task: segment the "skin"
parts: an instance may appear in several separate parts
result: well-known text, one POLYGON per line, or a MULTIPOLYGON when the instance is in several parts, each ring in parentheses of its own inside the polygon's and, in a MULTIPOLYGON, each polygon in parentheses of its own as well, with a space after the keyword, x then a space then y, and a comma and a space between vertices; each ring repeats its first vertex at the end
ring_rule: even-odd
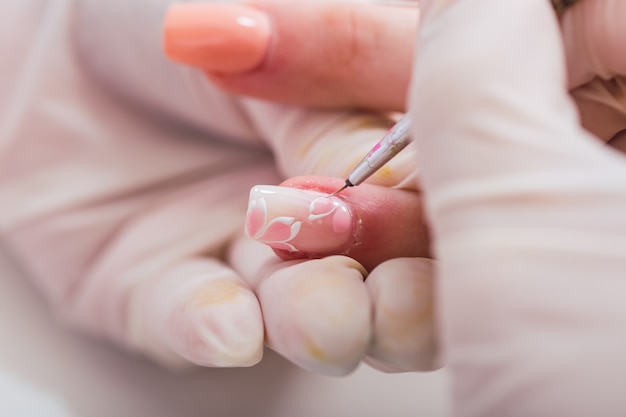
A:
POLYGON ((249 5, 268 14, 274 26, 273 40, 262 63, 254 70, 241 74, 208 74, 212 82, 226 91, 281 102, 300 105, 335 108, 370 108, 400 111, 404 109, 412 59, 413 40, 417 31, 418 12, 416 8, 333 2, 316 2, 294 3, 279 1, 251 1, 249 5))
MULTIPOLYGON (((403 7, 384 7, 379 5, 323 4, 308 5, 306 9, 298 5, 278 0, 248 3, 271 16, 276 35, 263 63, 252 71, 242 74, 208 74, 212 81, 226 91, 282 102, 334 108, 364 108, 388 110, 405 110, 415 38, 418 26, 418 11, 403 7), (314 47, 303 50, 299 46, 304 37, 314 47), (361 36, 361 32, 368 30, 378 36, 361 36), (322 24, 324 31, 318 30, 322 24)), ((609 141, 626 126, 626 110, 623 105, 616 108, 606 104, 608 99, 624 97, 624 86, 616 84, 615 76, 626 73, 626 57, 616 53, 626 35, 622 22, 626 11, 626 5, 621 1, 599 0, 578 2, 562 16, 563 41, 567 55, 568 85, 579 108, 584 126, 604 141, 609 141)))
MULTIPOLYGON (((357 260, 369 271, 388 259, 402 257, 430 257, 430 246, 428 230, 422 215, 422 200, 420 194, 414 191, 400 190, 368 184, 363 184, 357 187, 347 188, 339 194, 350 206, 361 223, 357 235, 358 244, 354 245, 343 254, 357 260), (383 220, 382 215, 385 213, 389 214, 383 220), (399 240, 397 236, 406 237, 399 240), (378 243, 385 242, 384 246, 378 243)), ((311 189, 327 193, 331 193, 343 186, 344 181, 335 178, 303 176, 286 180, 281 185, 289 187, 311 189)), ((279 250, 275 250, 277 254, 285 260, 306 258, 310 255, 279 250)))

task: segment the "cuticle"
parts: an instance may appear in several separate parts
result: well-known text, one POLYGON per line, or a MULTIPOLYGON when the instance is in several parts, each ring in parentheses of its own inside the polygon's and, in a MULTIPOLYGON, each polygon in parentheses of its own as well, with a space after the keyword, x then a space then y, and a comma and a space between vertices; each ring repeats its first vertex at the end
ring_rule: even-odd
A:
POLYGON ((352 231, 351 236, 342 247, 332 251, 323 254, 319 254, 319 256, 328 256, 336 254, 339 255, 348 255, 355 248, 361 245, 361 238, 363 227, 363 220, 357 213, 347 199, 344 196, 336 195, 331 198, 335 198, 339 200, 346 206, 349 211, 351 219, 351 229, 352 231))

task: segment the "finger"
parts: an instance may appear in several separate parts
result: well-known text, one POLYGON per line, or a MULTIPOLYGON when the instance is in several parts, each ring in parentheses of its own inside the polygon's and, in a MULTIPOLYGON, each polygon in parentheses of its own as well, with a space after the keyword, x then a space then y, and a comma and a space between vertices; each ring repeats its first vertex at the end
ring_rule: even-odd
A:
POLYGON ((607 80, 619 76, 626 76, 626 55, 621 53, 626 35, 626 28, 623 23, 626 18, 626 3, 619 0, 597 0, 595 1, 580 1, 569 9, 562 18, 562 30, 566 53, 570 88, 574 88, 582 85, 597 77, 607 80))
POLYGON ((174 191, 161 189, 158 195, 142 195, 131 201, 126 199, 90 206, 35 222, 22 229, 15 240, 22 252, 39 254, 41 264, 49 266, 38 274, 55 295, 55 304, 66 320, 94 334, 114 341, 120 345, 144 353, 161 363, 174 367, 192 363, 208 366, 249 366, 259 361, 262 355, 264 331, 261 310, 255 295, 246 283, 221 260, 232 237, 241 234, 241 220, 245 213, 245 194, 254 181, 260 178, 275 182, 273 170, 260 170, 255 167, 198 181, 178 188, 174 191), (128 213, 123 223, 110 222, 110 218, 117 219, 119 212, 128 213), (66 245, 57 250, 59 239, 73 243, 70 247, 66 245))
POLYGON ((165 50, 170 59, 204 69, 212 80, 222 88, 233 93, 295 104, 329 107, 374 107, 387 110, 404 110, 418 12, 416 7, 392 7, 374 3, 267 0, 240 4, 178 4, 171 7, 166 18, 164 28, 165 50))
POLYGON ((341 254, 357 259, 368 271, 387 259, 398 257, 427 257, 429 253, 428 233, 421 211, 421 198, 419 193, 366 184, 345 190, 336 196, 328 196, 344 185, 343 180, 320 177, 298 177, 285 181, 282 187, 270 186, 255 186, 251 192, 246 224, 246 235, 276 249, 278 255, 285 259, 304 258, 317 258, 332 254, 341 254))
MULTIPOLYGON (((258 100, 242 100, 242 106, 258 132, 272 150, 281 173, 287 178, 302 175, 316 175, 328 177, 347 177, 350 172, 358 163, 381 139, 393 125, 396 118, 389 115, 375 114, 370 112, 338 111, 320 111, 290 106, 282 106, 258 100)), ((417 189, 416 172, 413 162, 416 150, 414 146, 409 146, 368 179, 368 183, 413 190, 417 189)))
POLYGON ((428 371, 437 369, 437 342, 435 332, 434 309, 434 286, 433 281, 434 273, 433 260, 420 258, 396 258, 382 263, 367 276, 366 284, 372 300, 374 321, 372 342, 368 353, 367 362, 378 369, 389 372, 428 371))
POLYGON ((128 335, 136 348, 147 353, 160 362, 174 367, 183 365, 187 362, 203 366, 218 367, 252 366, 262 359, 264 330, 260 306, 254 294, 232 269, 215 259, 198 258, 184 260, 140 283, 135 289, 128 306, 128 335))
POLYGON ((296 261, 280 263, 261 280, 256 290, 263 310, 268 346, 304 369, 310 370, 329 375, 344 375, 354 370, 363 358, 370 342, 371 330, 371 310, 369 297, 363 281, 366 272, 363 267, 349 257, 333 256, 322 259, 307 261, 296 261))
POLYGON ((242 202, 241 197, 246 186, 254 178, 271 174, 254 169, 208 179, 180 189, 136 217, 108 248, 106 253, 85 279, 74 303, 74 315, 84 320, 93 320, 95 314, 103 309, 116 317, 108 329, 112 336, 165 364, 175 365, 187 362, 205 366, 249 366, 261 360, 263 344, 263 323, 260 307, 253 292, 232 269, 219 260, 232 236, 241 233, 242 202))

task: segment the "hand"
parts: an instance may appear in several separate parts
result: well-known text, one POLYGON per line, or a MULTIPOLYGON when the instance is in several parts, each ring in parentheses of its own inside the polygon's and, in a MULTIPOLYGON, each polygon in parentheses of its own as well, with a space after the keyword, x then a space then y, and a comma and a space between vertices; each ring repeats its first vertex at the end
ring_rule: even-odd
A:
POLYGON ((623 384, 626 312, 624 303, 626 263, 622 248, 626 246, 626 224, 622 215, 626 207, 626 165, 623 156, 600 143, 580 126, 579 112, 586 127, 606 141, 617 144, 624 139, 625 118, 624 77, 626 66, 619 48, 626 36, 622 22, 626 15, 624 2, 581 1, 563 17, 565 52, 558 26, 548 3, 541 0, 504 2, 493 0, 451 2, 428 2, 421 23, 410 104, 427 208, 432 223, 436 255, 439 260, 439 295, 443 344, 454 380, 454 404, 459 416, 523 415, 546 416, 624 415, 625 408, 619 387, 623 384), (574 104, 565 86, 573 88, 574 104))
MULTIPOLYGON (((17 79, 15 86, 30 85, 33 91, 26 95, 18 88, 10 88, 1 109, 20 108, 20 112, 2 112, 2 126, 12 126, 10 147, 3 144, 0 190, 2 209, 3 240, 58 316, 74 326, 174 367, 192 363, 210 366, 248 366, 261 359, 265 331, 275 335, 283 324, 300 331, 276 349, 303 366, 332 374, 350 372, 368 352, 384 366, 402 369, 430 366, 432 339, 428 319, 416 329, 427 335, 417 344, 401 344, 409 349, 387 363, 383 357, 398 346, 370 351, 370 337, 374 334, 368 290, 386 300, 384 280, 377 287, 361 282, 366 269, 345 257, 306 264, 307 277, 299 278, 302 268, 285 269, 281 263, 271 275, 244 252, 245 241, 240 241, 249 189, 256 183, 277 183, 285 176, 313 173, 342 177, 352 161, 372 146, 389 124, 387 117, 349 112, 318 112, 235 98, 216 89, 197 73, 168 63, 163 57, 160 42, 161 21, 166 2, 82 1, 65 8, 64 4, 46 4, 56 24, 43 24, 37 7, 15 7, 3 39, 21 47, 0 49, 28 57, 10 55, 1 60, 17 79), (342 321, 319 320, 321 310, 342 305, 355 307, 342 321), (312 280, 329 265, 344 266, 346 280, 312 280), (300 307, 298 314, 284 315, 285 299, 300 307), (303 293, 288 277, 318 290, 303 293), (46 62, 28 71, 14 63, 46 62), (268 150, 273 150, 281 172, 277 171, 268 150), (40 48, 30 49, 33 34, 39 41, 40 48), (77 17, 75 26, 68 26, 70 13, 77 17)), ((407 162, 412 158, 409 151, 372 182, 388 186, 407 186, 405 194, 415 208, 419 206, 407 162)), ((427 252, 424 240, 404 251, 409 256, 427 252)), ((253 250, 260 263, 276 260, 270 252, 253 250)), ((429 280, 411 283, 429 295, 429 280)), ((427 318, 431 311, 427 299, 418 310, 427 318)), ((411 315, 415 308, 411 303, 399 312, 411 315)), ((419 231, 422 225, 414 222, 411 230, 419 231)))

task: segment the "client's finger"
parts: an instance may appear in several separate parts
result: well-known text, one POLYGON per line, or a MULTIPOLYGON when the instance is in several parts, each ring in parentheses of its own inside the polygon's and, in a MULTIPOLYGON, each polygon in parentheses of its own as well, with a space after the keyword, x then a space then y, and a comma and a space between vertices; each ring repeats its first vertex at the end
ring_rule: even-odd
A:
POLYGON ((307 261, 296 261, 280 263, 259 282, 256 292, 262 307, 266 331, 266 343, 273 349, 303 368, 330 375, 344 375, 355 369, 363 358, 368 348, 371 336, 371 307, 368 292, 363 282, 366 272, 362 266, 352 259, 342 256, 332 256, 327 258, 307 261))
POLYGON ((398 257, 427 257, 429 253, 429 242, 427 229, 422 214, 420 193, 367 184, 345 190, 334 196, 329 195, 344 185, 343 180, 321 177, 296 177, 285 182, 282 187, 260 185, 251 189, 246 225, 247 235, 274 248, 283 259, 306 258, 315 258, 333 254, 343 254, 355 259, 370 270, 387 259, 398 257))
POLYGON ((418 16, 417 7, 384 5, 373 3, 322 1, 295 2, 287 0, 259 0, 247 4, 213 3, 189 3, 173 5, 166 16, 164 28, 164 47, 167 55, 173 60, 203 69, 220 87, 230 92, 290 103, 329 107, 371 107, 400 110, 404 109, 418 16))

